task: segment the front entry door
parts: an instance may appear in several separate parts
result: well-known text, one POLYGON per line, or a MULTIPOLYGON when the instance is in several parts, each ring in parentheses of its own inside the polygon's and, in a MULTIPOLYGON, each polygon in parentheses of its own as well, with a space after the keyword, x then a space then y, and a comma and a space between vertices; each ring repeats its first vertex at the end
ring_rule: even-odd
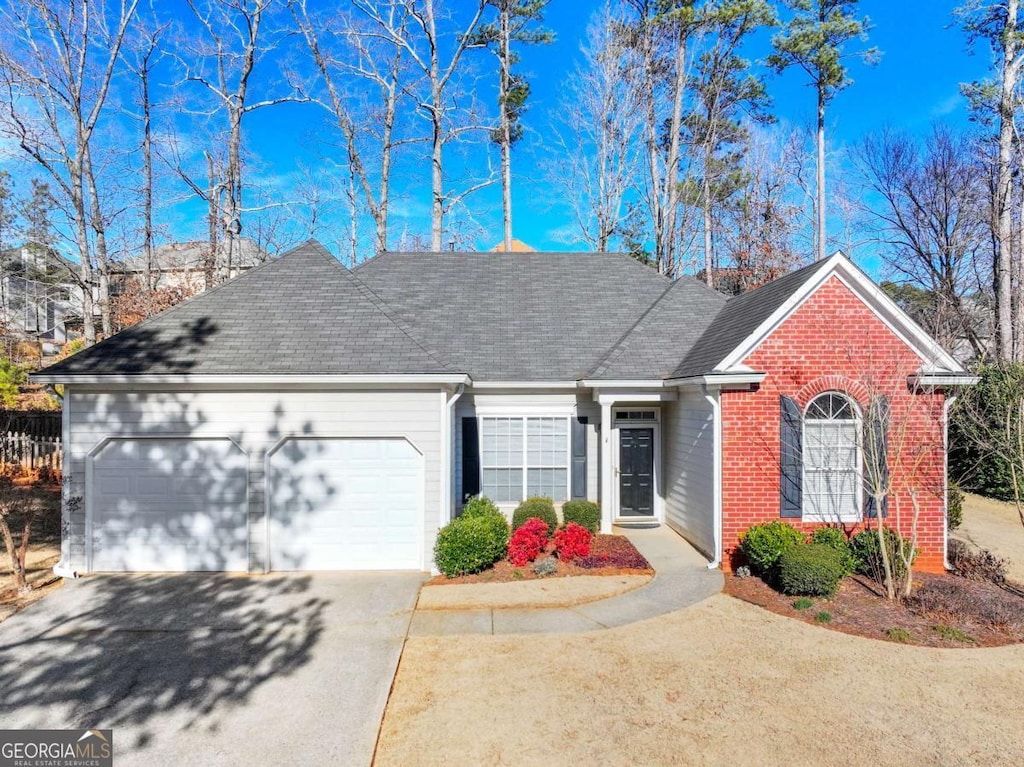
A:
POLYGON ((619 517, 654 517, 654 492, 653 477, 654 455, 653 440, 654 432, 653 428, 620 428, 619 433, 619 517))

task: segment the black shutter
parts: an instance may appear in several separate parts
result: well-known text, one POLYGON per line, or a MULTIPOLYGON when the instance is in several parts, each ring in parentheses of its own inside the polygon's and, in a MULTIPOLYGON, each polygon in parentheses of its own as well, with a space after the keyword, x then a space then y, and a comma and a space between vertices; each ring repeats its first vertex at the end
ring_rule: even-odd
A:
POLYGON ((462 417, 462 500, 480 494, 480 466, 478 424, 476 417, 462 417))
POLYGON ((781 395, 780 448, 780 517, 799 518, 802 514, 802 413, 797 401, 781 395))
MULTIPOLYGON (((888 396, 880 395, 871 399, 865 420, 863 437, 864 467, 864 512, 866 517, 874 518, 878 516, 876 500, 871 493, 872 487, 887 488, 889 483, 889 470, 887 461, 888 439, 888 428, 890 409, 888 396)), ((887 515, 888 499, 887 495, 881 499, 881 515, 884 519, 887 515)))
POLYGON ((579 416, 571 420, 572 430, 571 499, 586 499, 587 450, 587 430, 588 418, 584 416, 579 416))

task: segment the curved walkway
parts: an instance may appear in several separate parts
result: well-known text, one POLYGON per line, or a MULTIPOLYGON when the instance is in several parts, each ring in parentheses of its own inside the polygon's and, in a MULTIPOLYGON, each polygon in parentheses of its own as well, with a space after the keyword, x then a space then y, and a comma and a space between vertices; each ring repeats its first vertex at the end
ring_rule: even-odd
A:
POLYGON ((522 609, 441 610, 416 610, 409 631, 409 636, 430 636, 476 634, 573 633, 599 630, 628 624, 666 614, 697 603, 720 591, 724 582, 721 570, 708 570, 706 559, 681 537, 665 526, 653 528, 617 528, 616 532, 625 535, 647 559, 655 570, 656 576, 645 586, 618 596, 572 607, 522 609))

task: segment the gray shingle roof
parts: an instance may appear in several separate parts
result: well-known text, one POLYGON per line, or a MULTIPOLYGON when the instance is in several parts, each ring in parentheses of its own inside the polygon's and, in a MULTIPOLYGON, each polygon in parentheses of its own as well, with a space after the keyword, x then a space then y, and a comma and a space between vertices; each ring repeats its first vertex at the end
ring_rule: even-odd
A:
MULTIPOLYGON (((443 350, 451 366, 478 381, 568 381, 585 377, 672 285, 671 281, 632 258, 617 254, 573 253, 383 253, 357 267, 354 273, 411 324, 419 335, 443 350)), ((668 369, 686 354, 686 344, 669 342, 665 358, 675 357, 668 369)), ((662 363, 660 358, 650 371, 635 368, 630 377, 653 375, 662 363)))
POLYGON ((670 377, 681 378, 710 372, 738 346, 765 320, 791 296, 823 265, 820 261, 778 278, 757 289, 729 299, 710 323, 670 377))
POLYGON ((673 282, 626 255, 585 253, 382 253, 351 272, 313 240, 282 256, 41 371, 39 375, 72 378, 77 375, 398 374, 432 373, 468 374, 476 381, 569 381, 581 379, 651 379, 708 373, 813 274, 819 263, 783 277, 753 292, 729 300, 690 277, 673 282))
POLYGON ((453 373, 427 345, 414 338, 408 326, 320 245, 310 241, 280 257, 156 316, 41 371, 42 375, 304 374, 453 373))
POLYGON ((692 277, 682 277, 675 282, 588 374, 587 378, 600 379, 646 379, 668 377, 679 363, 680 357, 690 349, 726 303, 726 297, 692 277))

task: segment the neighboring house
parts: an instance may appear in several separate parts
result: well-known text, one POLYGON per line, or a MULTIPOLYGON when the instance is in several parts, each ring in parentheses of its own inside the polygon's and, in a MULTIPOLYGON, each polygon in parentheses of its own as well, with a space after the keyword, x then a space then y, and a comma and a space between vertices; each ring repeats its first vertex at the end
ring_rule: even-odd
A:
POLYGON ((0 318, 7 333, 41 342, 44 355, 57 353, 68 338, 68 323, 81 319, 82 304, 80 289, 68 282, 66 270, 73 266, 58 255, 43 248, 26 245, 4 251, 0 256, 3 262, 0 278, 0 318))
POLYGON ((42 371, 36 381, 63 384, 68 492, 85 502, 65 505, 60 572, 174 570, 430 569, 435 536, 468 495, 483 491, 509 513, 527 495, 599 500, 604 531, 619 523, 664 524, 683 535, 715 565, 726 565, 747 525, 782 517, 805 529, 828 522, 854 529, 875 510, 862 485, 864 467, 880 444, 886 457, 870 464, 888 472, 899 491, 882 511, 908 531, 915 503, 922 568, 942 570, 945 552, 944 433, 949 394, 973 380, 851 262, 839 254, 730 300, 690 277, 673 282, 625 255, 555 253, 382 253, 350 272, 315 241, 42 371))
MULTIPOLYGON (((127 257, 118 266, 122 279, 134 279, 144 283, 148 269, 153 288, 185 288, 191 293, 207 290, 207 256, 209 252, 209 243, 204 240, 160 245, 154 248, 149 265, 145 256, 138 254, 127 257)), ((230 254, 219 253, 215 269, 219 281, 237 276, 268 260, 269 256, 258 244, 248 238, 240 238, 237 242, 237 251, 230 254)))

